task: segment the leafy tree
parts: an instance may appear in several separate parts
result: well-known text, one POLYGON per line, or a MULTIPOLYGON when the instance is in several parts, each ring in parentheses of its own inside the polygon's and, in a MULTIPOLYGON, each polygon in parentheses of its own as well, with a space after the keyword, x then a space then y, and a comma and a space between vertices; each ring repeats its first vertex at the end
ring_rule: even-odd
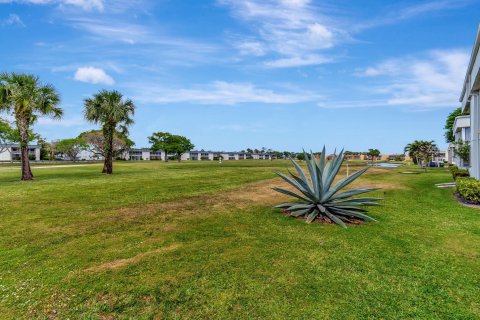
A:
POLYGON ((380 156, 381 152, 377 149, 369 149, 367 154, 371 157, 373 163, 374 160, 380 156))
POLYGON ((436 152, 438 152, 438 149, 434 141, 415 140, 415 141, 407 145, 403 150, 412 158, 414 163, 420 166, 424 164, 430 159, 431 159, 436 152))
POLYGON ((246 149, 247 153, 253 153, 254 151, 250 148, 248 148, 246 149))
POLYGON ((0 119, 0 153, 5 151, 10 150, 9 145, 15 142, 14 140, 16 135, 15 134, 15 129, 6 120, 0 119))
POLYGON ((103 148, 105 159, 102 173, 111 174, 113 173, 113 164, 114 150, 113 146, 114 142, 115 132, 119 131, 126 135, 128 134, 128 128, 133 122, 132 116, 134 115, 135 105, 130 99, 124 99, 122 94, 115 90, 112 91, 102 90, 91 98, 84 99, 85 108, 84 113, 86 120, 96 124, 102 124, 102 132, 105 139, 103 148))
POLYGON ((296 154, 297 161, 298 160, 305 160, 305 154, 303 153, 300 153, 296 154))
POLYGON ((177 161, 181 161, 181 155, 186 152, 194 148, 194 146, 189 139, 183 136, 177 135, 173 135, 167 132, 154 132, 148 139, 152 146, 153 151, 163 150, 166 154, 165 161, 168 161, 168 154, 172 153, 176 154, 177 161))
POLYGON ((30 127, 36 120, 40 116, 50 116, 56 119, 62 118, 63 110, 58 107, 60 100, 60 96, 52 85, 45 85, 40 82, 38 77, 29 74, 7 73, 2 73, 0 76, 0 112, 3 111, 10 113, 15 118, 15 122, 19 136, 19 140, 21 152, 22 172, 22 180, 33 180, 33 175, 31 171, 28 153, 28 143, 31 139, 30 134, 30 127))
MULTIPOLYGON (((92 130, 85 132, 81 133, 78 138, 82 139, 87 145, 87 150, 89 150, 95 154, 98 154, 105 158, 105 139, 102 130, 92 130)), ((135 143, 122 133, 120 132, 115 132, 114 134, 112 147, 113 153, 113 157, 116 158, 129 151, 134 144, 135 143)))
POLYGON ((459 140, 455 145, 455 151, 454 149, 455 154, 459 156, 463 161, 469 161, 470 157, 470 146, 468 141, 459 140))
POLYGON ((85 141, 83 139, 79 138, 74 138, 70 139, 65 139, 60 141, 56 143, 56 149, 60 152, 68 156, 71 161, 75 162, 80 152, 87 149, 87 145, 85 141))
POLYGON ((460 107, 459 107, 449 114, 447 118, 445 126, 444 125, 445 132, 444 134, 446 142, 449 143, 454 142, 455 140, 453 129, 454 121, 455 123, 455 118, 462 115, 462 111, 460 107))
POLYGON ((57 148, 56 147, 57 141, 52 141, 50 142, 45 144, 45 149, 48 154, 49 161, 50 160, 55 160, 55 156, 58 152, 57 148))
MULTIPOLYGON (((12 157, 12 151, 11 144, 18 144, 20 141, 20 135, 18 130, 10 125, 10 123, 4 120, 0 119, 0 152, 8 151, 12 157)), ((29 139, 28 143, 37 140, 41 139, 39 135, 33 132, 34 131, 29 127, 28 134, 29 139)))

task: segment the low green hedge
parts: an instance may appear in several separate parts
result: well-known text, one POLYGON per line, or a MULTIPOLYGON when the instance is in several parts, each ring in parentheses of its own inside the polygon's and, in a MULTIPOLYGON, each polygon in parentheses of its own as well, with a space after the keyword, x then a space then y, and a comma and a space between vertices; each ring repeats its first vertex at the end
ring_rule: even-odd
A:
POLYGON ((480 203, 480 181, 477 180, 473 178, 458 178, 456 181, 456 191, 460 197, 470 202, 479 203, 480 203))
POLYGON ((459 177, 469 177, 469 171, 465 169, 461 169, 456 166, 450 166, 449 169, 451 173, 454 180, 455 180, 459 177))

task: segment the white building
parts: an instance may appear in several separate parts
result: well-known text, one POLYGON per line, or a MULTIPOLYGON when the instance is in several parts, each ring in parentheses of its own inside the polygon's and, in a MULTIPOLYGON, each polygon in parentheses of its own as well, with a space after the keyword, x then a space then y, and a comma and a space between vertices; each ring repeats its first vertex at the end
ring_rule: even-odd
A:
POLYGON ((471 137, 470 118, 469 114, 468 115, 456 117, 453 127, 453 131, 455 140, 455 143, 450 144, 448 154, 449 159, 449 163, 454 164, 463 169, 468 169, 470 165, 469 162, 462 159, 457 155, 455 153, 455 146, 458 142, 462 141, 470 144, 471 137))
POLYGON ((479 101, 480 81, 480 54, 479 50, 480 42, 480 29, 479 27, 476 37, 470 60, 464 82, 460 98, 462 110, 464 114, 469 114, 470 120, 470 166, 469 170, 471 176, 477 179, 480 179, 480 143, 479 139, 480 131, 480 105, 479 101))
MULTIPOLYGON (((21 158, 20 153, 20 148, 19 144, 12 144, 8 145, 4 145, 0 146, 0 150, 2 150, 2 152, 0 152, 0 162, 3 161, 20 161, 21 158)), ((40 146, 36 145, 32 145, 28 146, 28 151, 30 160, 39 161, 40 159, 40 146)))
MULTIPOLYGON (((188 160, 197 161, 216 161, 220 159, 224 160, 243 160, 247 159, 264 160, 272 159, 270 155, 266 154, 245 153, 218 151, 192 150, 184 153, 180 156, 182 161, 188 160)), ((157 151, 153 151, 149 149, 131 149, 125 157, 126 160, 164 160, 167 156, 169 160, 173 160, 176 158, 176 154, 171 153, 167 154, 162 150, 157 151)))

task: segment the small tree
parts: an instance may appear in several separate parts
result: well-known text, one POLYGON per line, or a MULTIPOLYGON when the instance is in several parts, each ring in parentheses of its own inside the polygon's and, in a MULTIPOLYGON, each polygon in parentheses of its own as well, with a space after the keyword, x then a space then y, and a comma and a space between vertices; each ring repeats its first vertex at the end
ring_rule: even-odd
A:
POLYGON ((162 150, 165 152, 165 161, 168 161, 168 153, 174 153, 178 161, 181 161, 181 155, 190 150, 194 148, 194 146, 189 139, 183 136, 177 135, 173 135, 167 132, 154 132, 148 139, 152 146, 151 147, 153 151, 157 151, 162 150))
POLYGON ((56 145, 56 149, 60 152, 68 156, 71 161, 75 162, 77 158, 81 151, 83 151, 87 149, 87 145, 85 141, 82 139, 78 138, 75 138, 71 139, 66 139, 59 141, 56 145))
POLYGON ((374 160, 376 160, 377 157, 379 157, 381 153, 380 152, 378 149, 369 149, 367 154, 371 157, 372 162, 373 164, 374 160))
MULTIPOLYGON (((105 138, 103 134, 102 130, 93 130, 81 133, 78 138, 82 139, 87 145, 87 150, 89 150, 96 155, 100 155, 105 158, 105 138)), ((129 151, 134 144, 135 143, 126 136, 120 132, 115 132, 112 142, 112 147, 113 157, 116 158, 129 151)))
POLYGON ((48 143, 46 143, 45 147, 46 151, 48 154, 49 160, 55 160, 55 156, 58 152, 58 151, 56 147, 58 141, 52 141, 48 143))
POLYGON ((408 152, 409 156, 413 159, 413 162, 419 165, 419 167, 423 166, 427 161, 432 158, 435 153, 439 151, 434 141, 415 140, 415 141, 407 145, 404 149, 405 152, 408 152))
POLYGON ((0 119, 0 153, 10 150, 10 146, 13 142, 14 144, 15 135, 15 131, 11 125, 6 120, 0 119))
POLYGON ((463 161, 469 161, 470 157, 470 146, 468 141, 459 140, 455 145, 455 151, 454 149, 455 154, 459 156, 463 161))
MULTIPOLYGON (((8 121, 0 119, 0 152, 8 151, 10 154, 11 161, 13 161, 13 150, 11 146, 14 144, 19 144, 21 140, 19 131, 10 125, 8 121)), ((30 127, 28 130, 28 143, 40 139, 39 135, 33 132, 33 131, 30 127)))

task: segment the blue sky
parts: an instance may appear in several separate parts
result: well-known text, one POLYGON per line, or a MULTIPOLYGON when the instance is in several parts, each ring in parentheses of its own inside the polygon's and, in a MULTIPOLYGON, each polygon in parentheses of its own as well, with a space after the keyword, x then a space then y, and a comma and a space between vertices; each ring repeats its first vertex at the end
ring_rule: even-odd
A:
POLYGON ((322 145, 359 151, 375 147, 386 153, 401 152, 405 144, 415 139, 433 139, 444 149, 443 126, 447 114, 459 105, 458 100, 479 20, 480 1, 466 0, 407 1, 287 0, 111 0, 0 0, 1 57, 0 70, 33 73, 39 75, 43 82, 54 84, 61 94, 65 117, 61 122, 41 118, 35 129, 48 139, 73 137, 94 127, 82 120, 83 99, 102 89, 117 89, 136 103, 137 109, 131 135, 137 146, 148 146, 147 136, 156 131, 167 131, 188 136, 199 149, 233 150, 264 147, 281 150, 320 149, 322 145))

